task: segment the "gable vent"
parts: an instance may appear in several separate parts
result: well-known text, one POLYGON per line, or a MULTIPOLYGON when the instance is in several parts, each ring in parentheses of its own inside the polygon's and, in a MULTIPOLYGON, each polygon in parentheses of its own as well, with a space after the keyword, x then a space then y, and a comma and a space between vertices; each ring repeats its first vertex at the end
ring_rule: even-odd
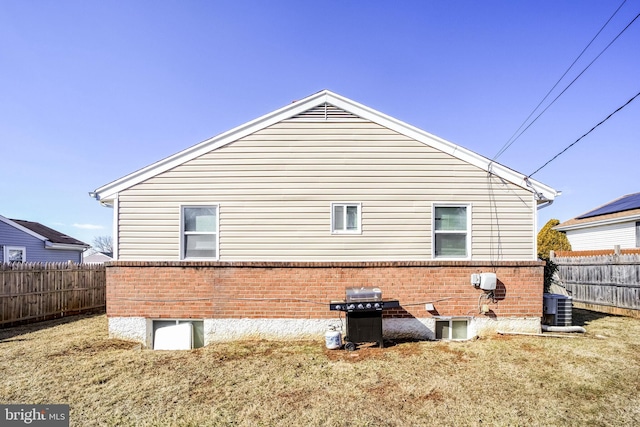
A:
POLYGON ((332 105, 327 103, 324 103, 294 116, 287 120, 290 121, 365 121, 361 117, 332 105))

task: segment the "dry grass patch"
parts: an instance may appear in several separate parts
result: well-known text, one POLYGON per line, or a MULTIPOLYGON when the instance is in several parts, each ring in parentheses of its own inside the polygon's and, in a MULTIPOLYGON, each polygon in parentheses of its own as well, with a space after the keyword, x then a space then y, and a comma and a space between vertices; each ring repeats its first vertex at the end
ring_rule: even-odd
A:
POLYGON ((142 350, 138 344, 108 338, 106 316, 89 316, 0 330, 0 403, 70 403, 72 425, 127 425, 146 426, 257 425, 378 426, 435 425, 448 426, 512 425, 579 426, 639 425, 640 421, 640 320, 613 316, 601 316, 574 309, 574 319, 587 328, 587 334, 575 339, 542 338, 519 336, 497 337, 465 342, 401 342, 383 349, 368 348, 352 352, 325 349, 322 337, 312 342, 246 341, 211 345, 201 349, 179 352, 142 350))

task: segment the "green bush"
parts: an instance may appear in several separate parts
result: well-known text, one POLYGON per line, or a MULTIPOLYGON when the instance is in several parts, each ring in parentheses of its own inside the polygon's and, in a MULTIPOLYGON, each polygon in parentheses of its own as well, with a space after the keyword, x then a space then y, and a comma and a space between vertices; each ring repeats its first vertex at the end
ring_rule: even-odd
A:
POLYGON ((565 233, 552 229, 560 223, 560 221, 556 219, 550 219, 537 235, 538 257, 546 262, 544 273, 544 292, 548 292, 554 275, 558 267, 550 258, 550 251, 571 251, 571 246, 565 233))
POLYGON ((550 219, 539 232, 537 236, 537 251, 539 259, 550 259, 550 250, 557 251, 571 251, 571 246, 567 238, 565 233, 552 229, 560 223, 560 221, 556 219, 550 219))

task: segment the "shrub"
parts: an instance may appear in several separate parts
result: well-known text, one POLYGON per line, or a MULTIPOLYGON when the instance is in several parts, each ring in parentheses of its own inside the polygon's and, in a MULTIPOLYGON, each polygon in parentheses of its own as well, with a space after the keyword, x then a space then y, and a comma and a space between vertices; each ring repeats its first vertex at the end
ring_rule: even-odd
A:
POLYGON ((566 251, 571 251, 571 246, 565 234, 552 228, 556 226, 561 222, 556 219, 550 219, 539 232, 537 236, 538 256, 540 259, 546 261, 544 276, 544 292, 548 292, 553 279, 553 276, 558 267, 550 258, 550 252, 559 250, 566 251))
POLYGON ((571 246, 567 238, 565 233, 552 229, 560 223, 560 221, 556 219, 550 219, 539 232, 537 236, 537 245, 538 257, 541 259, 550 259, 550 250, 557 251, 561 250, 564 251, 571 251, 571 246))

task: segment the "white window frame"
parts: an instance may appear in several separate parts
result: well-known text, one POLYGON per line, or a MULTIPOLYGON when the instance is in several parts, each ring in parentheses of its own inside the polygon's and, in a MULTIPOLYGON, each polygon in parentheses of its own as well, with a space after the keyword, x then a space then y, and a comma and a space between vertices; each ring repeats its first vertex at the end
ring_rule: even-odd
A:
POLYGON ((468 203, 434 203, 432 207, 432 259, 447 260, 471 260, 471 235, 472 231, 471 220, 472 216, 471 213, 472 205, 468 203), (436 208, 448 208, 450 207, 457 208, 466 208, 466 222, 467 228, 464 232, 466 234, 465 238, 466 252, 465 256, 444 256, 436 254, 436 234, 460 234, 464 231, 458 230, 436 230, 436 208))
POLYGON ((10 261, 9 258, 9 252, 12 250, 20 250, 22 253, 22 259, 20 262, 25 263, 27 258, 26 257, 26 247, 22 246, 4 246, 3 257, 3 262, 6 263, 14 262, 18 262, 19 261, 10 261))
POLYGON ((332 202, 331 205, 331 223, 330 225, 332 234, 362 234, 362 204, 357 202, 332 202), (346 228, 347 224, 347 207, 357 207, 357 228, 352 230, 346 228), (343 220, 344 228, 340 229, 336 229, 335 224, 335 206, 341 206, 344 208, 343 213, 343 220))
POLYGON ((220 212, 220 208, 219 204, 182 204, 180 207, 180 243, 179 247, 180 253, 180 260, 206 260, 215 261, 219 260, 219 232, 220 212), (216 208, 216 217, 215 232, 185 232, 184 211, 189 208, 216 208), (186 257, 185 236, 188 235, 215 235, 215 245, 216 257, 186 257))
POLYGON ((470 317, 435 317, 435 325, 434 336, 437 340, 441 340, 462 341, 470 339, 469 327, 470 327, 470 317), (466 338, 453 338, 453 322, 462 322, 463 320, 466 324, 466 338), (438 326, 438 322, 448 322, 449 333, 448 337, 442 337, 438 338, 437 333, 438 326))

